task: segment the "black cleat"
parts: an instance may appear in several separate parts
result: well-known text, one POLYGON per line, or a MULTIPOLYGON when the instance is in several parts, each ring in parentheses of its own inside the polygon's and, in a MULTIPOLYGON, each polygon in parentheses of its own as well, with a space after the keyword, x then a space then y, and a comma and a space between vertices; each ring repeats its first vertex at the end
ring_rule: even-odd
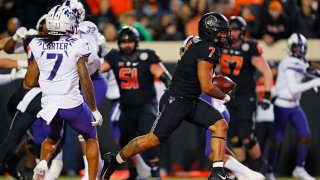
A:
POLYGON ((221 167, 216 167, 211 169, 211 173, 208 178, 208 180, 231 180, 229 176, 225 173, 223 168, 221 167))
POLYGON ((154 163, 156 164, 150 164, 151 170, 151 179, 154 180, 161 180, 160 171, 160 167, 159 169, 158 163, 154 163))
POLYGON ((103 159, 104 161, 104 165, 101 172, 101 179, 104 180, 109 180, 112 174, 120 164, 117 162, 116 158, 116 154, 109 152, 105 154, 103 159))

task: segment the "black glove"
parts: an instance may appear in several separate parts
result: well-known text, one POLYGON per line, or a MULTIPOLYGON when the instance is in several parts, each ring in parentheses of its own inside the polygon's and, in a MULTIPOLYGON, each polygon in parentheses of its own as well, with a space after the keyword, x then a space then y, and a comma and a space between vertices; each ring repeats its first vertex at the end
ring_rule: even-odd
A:
POLYGON ((265 110, 269 108, 271 104, 271 99, 270 101, 271 93, 268 91, 266 91, 264 95, 264 97, 259 103, 259 104, 263 110, 265 110))

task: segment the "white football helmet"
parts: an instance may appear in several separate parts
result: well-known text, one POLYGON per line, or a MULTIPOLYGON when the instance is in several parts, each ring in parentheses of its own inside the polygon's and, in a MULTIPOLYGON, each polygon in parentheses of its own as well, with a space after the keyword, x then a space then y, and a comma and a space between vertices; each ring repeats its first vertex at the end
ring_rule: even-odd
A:
POLYGON ((70 36, 74 34, 78 25, 76 17, 72 10, 69 7, 65 6, 58 5, 54 7, 48 12, 48 14, 46 20, 46 25, 48 32, 48 34, 53 35, 66 35, 70 36))
POLYGON ((304 58, 306 54, 307 50, 307 41, 305 37, 301 34, 297 33, 293 33, 289 38, 288 41, 288 53, 291 57, 292 56, 299 58, 304 58), (300 47, 300 50, 295 50, 293 49, 297 47, 300 47))
POLYGON ((84 21, 85 17, 85 10, 83 4, 77 0, 67 0, 61 5, 70 7, 75 14, 79 23, 84 21))

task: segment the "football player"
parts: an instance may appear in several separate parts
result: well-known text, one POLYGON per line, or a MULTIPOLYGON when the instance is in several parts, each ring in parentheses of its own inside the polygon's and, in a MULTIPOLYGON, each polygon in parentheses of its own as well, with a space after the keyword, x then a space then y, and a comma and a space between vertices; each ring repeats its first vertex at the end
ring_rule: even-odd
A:
MULTIPOLYGON (((118 124, 121 132, 120 142, 120 146, 124 147, 128 142, 139 135, 146 133, 150 130, 155 119, 158 106, 154 84, 154 78, 157 77, 168 85, 170 83, 171 77, 161 62, 158 55, 152 49, 137 49, 140 40, 140 36, 138 32, 134 27, 126 26, 119 31, 117 39, 119 49, 112 49, 105 57, 105 61, 102 65, 103 70, 106 71, 112 69, 116 78, 120 93, 120 106, 121 112, 118 124)), ((148 159, 148 163, 151 167, 151 177, 160 179, 159 158, 159 148, 151 149, 146 153, 148 159)), ((137 173, 133 162, 130 162, 129 167, 130 177, 135 178, 137 173)))
MULTIPOLYGON (((240 163, 232 156, 234 156, 232 152, 226 146, 226 153, 223 160, 224 162, 224 167, 232 171, 232 173, 236 176, 238 180, 263 180, 264 176, 263 175, 252 170, 240 163)), ((224 104, 224 101, 210 97, 204 93, 201 96, 201 98, 216 108, 223 116, 228 123, 230 119, 230 118, 228 110, 224 104)), ((207 130, 206 132, 206 136, 205 155, 210 158, 212 152, 210 147, 210 143, 212 135, 211 131, 207 130)), ((181 48, 180 49, 180 55, 182 55, 185 50, 185 48, 190 41, 195 37, 193 36, 188 36, 184 41, 181 48)))
POLYGON ((278 68, 278 75, 276 80, 275 93, 276 98, 274 104, 274 115, 275 113, 273 142, 270 148, 268 158, 268 169, 267 178, 271 180, 275 180, 273 173, 278 150, 284 138, 287 123, 290 121, 295 129, 299 137, 299 142, 297 148, 297 157, 295 169, 293 170, 292 174, 294 178, 300 178, 304 180, 315 180, 304 168, 310 142, 311 138, 311 133, 307 118, 299 102, 301 98, 301 93, 313 88, 317 89, 320 85, 320 78, 315 78, 307 82, 303 82, 310 64, 304 59, 307 51, 307 39, 301 34, 293 33, 288 40, 288 55, 280 61, 278 68))
MULTIPOLYGON (((160 111, 149 133, 138 137, 132 140, 117 154, 107 153, 104 158, 105 162, 101 175, 101 179, 109 179, 112 174, 119 165, 123 163, 130 157, 136 154, 158 146, 169 137, 172 132, 179 127, 183 120, 208 129, 213 131, 211 142, 213 164, 212 165, 212 172, 208 179, 226 180, 230 178, 225 174, 223 166, 223 160, 226 143, 225 141, 228 125, 219 111, 199 98, 200 94, 204 92, 212 97, 224 100, 225 102, 230 101, 230 96, 226 94, 212 84, 212 77, 215 66, 219 63, 220 53, 220 48, 229 47, 230 30, 228 21, 222 14, 211 12, 202 16, 199 22, 199 37, 191 40, 176 67, 176 70, 168 90, 165 92, 160 101, 160 111)), ((133 79, 140 76, 135 74, 135 68, 128 68, 133 62, 129 64, 130 61, 118 60, 122 58, 112 58, 119 61, 113 62, 112 66, 123 71, 123 76, 118 78, 118 84, 123 86, 123 88, 136 88, 141 84, 133 79)), ((122 49, 123 53, 130 53, 135 44, 127 40, 127 46, 122 45, 122 49)), ((158 77, 164 75, 165 71, 159 71, 158 77)), ((145 59, 145 55, 140 54, 141 60, 145 59)), ((147 61, 140 62, 146 64, 147 61)), ((136 96, 140 95, 135 93, 136 96)))
POLYGON ((87 65, 88 57, 91 53, 88 41, 71 37, 74 33, 78 24, 76 16, 70 8, 58 5, 51 9, 46 17, 47 35, 42 38, 34 38, 30 43, 28 47, 28 56, 31 62, 25 78, 24 83, 27 87, 33 87, 39 84, 43 94, 41 98, 42 105, 42 109, 37 115, 44 123, 48 133, 48 137, 42 144, 40 161, 34 169, 34 175, 33 179, 43 179, 48 170, 47 164, 55 150, 60 138, 61 129, 65 121, 80 134, 82 135, 86 142, 86 149, 89 167, 89 179, 96 179, 98 169, 99 149, 96 133, 96 126, 102 124, 103 120, 99 111, 97 110, 92 82, 89 75, 87 65), (80 94, 79 85, 79 80, 81 85, 83 96, 80 94))
POLYGON ((245 39, 246 26, 246 22, 241 16, 232 16, 229 21, 231 28, 232 43, 230 49, 223 49, 220 62, 221 70, 222 74, 229 77, 237 84, 237 88, 235 92, 235 98, 226 105, 230 113, 230 119, 228 137, 231 143, 233 152, 235 153, 236 157, 240 162, 244 162, 246 159, 246 150, 254 161, 253 164, 252 169, 260 172, 264 175, 266 168, 266 164, 262 158, 260 148, 256 138, 253 133, 254 127, 252 118, 256 108, 256 102, 257 96, 255 88, 256 86, 256 81, 254 78, 254 74, 257 70, 262 74, 265 84, 265 95, 260 105, 265 109, 269 108, 270 104, 270 92, 272 84, 272 74, 268 64, 264 57, 262 55, 262 50, 260 45, 255 41, 245 39))

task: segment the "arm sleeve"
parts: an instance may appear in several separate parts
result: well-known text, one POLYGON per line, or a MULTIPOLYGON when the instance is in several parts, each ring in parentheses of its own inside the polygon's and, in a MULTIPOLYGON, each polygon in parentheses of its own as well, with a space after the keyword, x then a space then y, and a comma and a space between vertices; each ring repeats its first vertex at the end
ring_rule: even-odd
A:
POLYGON ((89 57, 92 52, 90 48, 90 45, 88 41, 82 40, 84 41, 80 41, 80 42, 76 48, 76 59, 78 60, 82 57, 89 57))
POLYGON ((296 78, 295 80, 295 75, 296 71, 292 69, 287 69, 285 73, 286 75, 287 84, 290 92, 293 94, 301 93, 310 89, 314 87, 313 82, 311 81, 306 82, 302 83, 297 82, 296 78))

